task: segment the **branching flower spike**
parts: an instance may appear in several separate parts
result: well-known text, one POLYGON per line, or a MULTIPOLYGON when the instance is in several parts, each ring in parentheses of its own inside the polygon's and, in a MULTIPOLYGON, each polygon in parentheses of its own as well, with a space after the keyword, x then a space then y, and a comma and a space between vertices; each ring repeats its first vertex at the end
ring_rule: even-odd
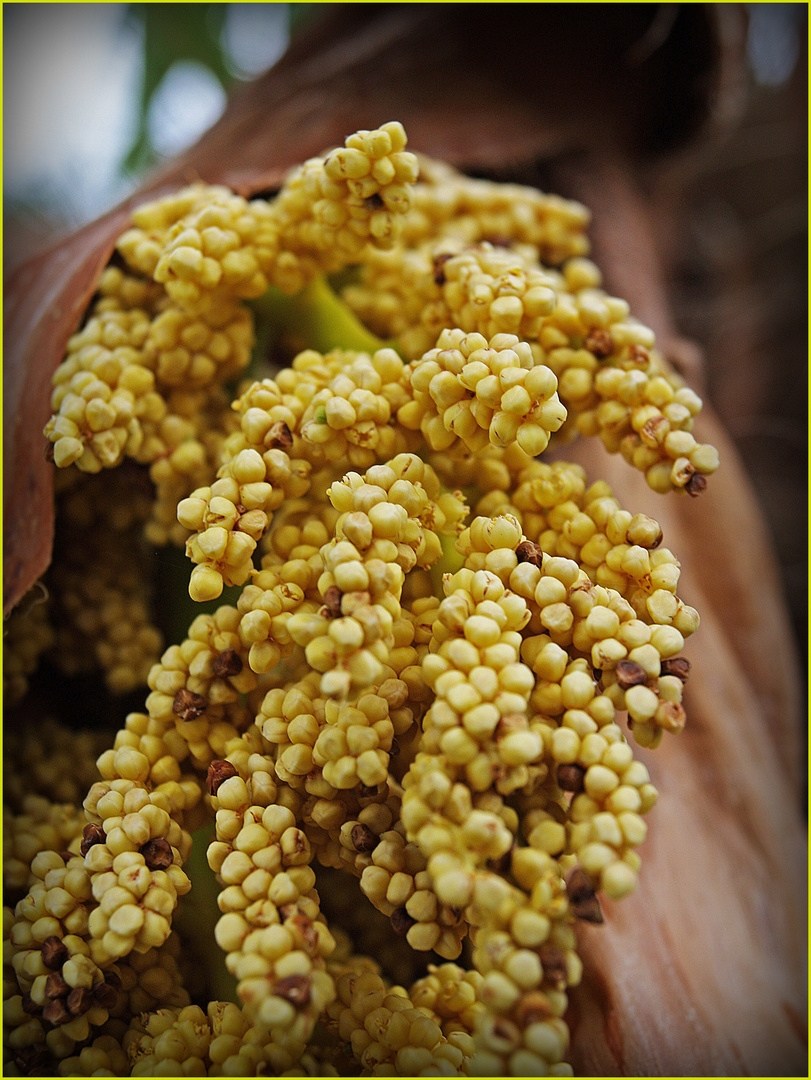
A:
POLYGON ((5 1075, 569 1076, 568 991, 580 981, 579 925, 611 919, 611 904, 635 890, 655 789, 635 747, 652 748, 685 726, 686 639, 699 627, 698 613, 678 595, 680 565, 655 519, 622 506, 606 483, 573 464, 538 456, 575 438, 594 437, 670 498, 701 493, 719 458, 692 434, 701 401, 668 366, 651 333, 605 288, 588 252, 586 208, 522 186, 473 180, 408 150, 402 125, 388 122, 293 170, 275 195, 250 199, 201 183, 138 207, 54 378, 46 436, 57 477, 57 549, 52 570, 15 614, 5 638, 7 695, 23 701, 42 656, 70 677, 98 677, 112 696, 144 689, 143 705, 123 717, 110 747, 84 737, 96 770, 64 768, 70 741, 52 720, 43 741, 8 742, 16 774, 5 813, 6 855, 4 1066, 5 1075))

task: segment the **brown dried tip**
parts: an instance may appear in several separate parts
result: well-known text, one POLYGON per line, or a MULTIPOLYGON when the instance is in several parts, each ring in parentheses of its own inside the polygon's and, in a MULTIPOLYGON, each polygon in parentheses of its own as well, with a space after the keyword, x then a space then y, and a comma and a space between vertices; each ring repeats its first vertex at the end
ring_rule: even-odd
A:
POLYGON ((273 990, 274 994, 285 999, 295 1006, 300 1008, 305 1006, 309 1003, 311 996, 311 980, 309 976, 301 975, 292 975, 281 979, 275 985, 273 990))
POLYGON ((68 957, 69 951, 67 947, 59 937, 52 935, 43 940, 41 947, 42 961, 45 967, 52 971, 57 971, 61 969, 62 965, 68 957))
POLYGON ((47 1006, 43 1009, 43 1019, 54 1025, 61 1025, 73 1018, 68 1010, 64 998, 58 998, 49 1002, 47 1006))
POLYGON ((173 854, 171 846, 165 838, 159 837, 150 840, 140 847, 140 852, 144 857, 147 867, 152 870, 166 870, 173 862, 173 854))
POLYGON ((341 602, 343 594, 337 586, 332 585, 326 589, 323 597, 324 603, 325 614, 331 617, 337 617, 341 615, 341 602))
POLYGON ((688 679, 691 665, 688 659, 684 657, 674 657, 676 658, 666 659, 661 661, 661 675, 674 675, 680 679, 684 684, 688 679))
POLYGON ((206 780, 207 790, 210 795, 216 795, 221 784, 226 780, 238 774, 234 765, 226 760, 218 759, 211 762, 208 768, 206 780))
POLYGON ((409 929, 416 923, 416 919, 410 916, 404 906, 395 909, 391 914, 390 919, 392 927, 399 936, 405 937, 409 929))
POLYGON ((453 257, 450 253, 436 254, 433 259, 434 273, 434 280, 437 285, 441 286, 445 284, 446 279, 443 267, 446 262, 453 257))
POLYGON ((90 848, 105 841, 105 834, 101 825, 92 823, 85 826, 82 833, 82 839, 80 845, 80 852, 82 856, 86 855, 90 848))
POLYGON ((212 664, 212 672, 216 678, 228 678, 239 674, 243 669, 244 664, 242 659, 236 651, 232 649, 226 649, 217 655, 212 664))
POLYGON ((182 721, 187 722, 199 718, 205 710, 208 704, 205 698, 185 688, 182 688, 176 692, 171 711, 182 721))
POLYGON ((556 989, 564 989, 567 983, 567 971, 566 958, 563 951, 552 946, 543 946, 537 951, 542 964, 544 980, 552 983, 556 989))
POLYGON ((31 997, 30 992, 25 992, 21 998, 21 1007, 24 1012, 29 1015, 37 1015, 40 1011, 40 1007, 31 997))
POLYGON ((707 480, 705 476, 696 472, 689 479, 683 488, 690 496, 695 497, 701 494, 707 488, 707 480))
POLYGON ((590 352, 599 359, 603 359, 609 356, 614 350, 614 344, 610 334, 606 330, 595 329, 590 331, 585 340, 584 345, 585 349, 590 352))
POLYGON ((108 981, 104 981, 99 983, 92 988, 92 993, 95 1004, 102 1008, 109 1010, 115 1007, 118 1000, 118 991, 112 983, 108 981))
POLYGON ((291 430, 287 424, 281 421, 272 425, 269 430, 266 442, 269 448, 274 449, 289 450, 293 444, 293 436, 291 430))
POLYGON ((647 675, 644 669, 634 661, 623 659, 618 662, 615 669, 618 683, 622 690, 626 690, 635 685, 644 685, 647 681, 647 675))
POLYGON ((523 540, 518 545, 515 552, 519 563, 528 562, 539 568, 542 568, 543 551, 539 545, 529 540, 523 540))
POLYGON ((67 1006, 68 1010, 72 1015, 77 1016, 81 1015, 90 1010, 95 1003, 93 993, 88 987, 76 987, 68 993, 67 1002, 67 1006))
POLYGON ((351 829, 351 841, 357 852, 362 853, 368 853, 374 850, 378 843, 379 837, 366 825, 362 823, 358 823, 351 829))
POLYGON ((570 873, 566 879, 566 888, 573 914, 578 918, 584 921, 596 924, 603 923, 602 911, 592 882, 590 878, 581 867, 577 866, 570 873))
POLYGON ((581 793, 584 789, 584 780, 586 769, 576 763, 559 765, 557 769, 557 780, 558 784, 562 790, 576 794, 581 793))
POLYGON ((47 977, 45 982, 44 991, 45 996, 51 1000, 62 997, 68 993, 71 989, 63 977, 60 972, 52 971, 47 977))

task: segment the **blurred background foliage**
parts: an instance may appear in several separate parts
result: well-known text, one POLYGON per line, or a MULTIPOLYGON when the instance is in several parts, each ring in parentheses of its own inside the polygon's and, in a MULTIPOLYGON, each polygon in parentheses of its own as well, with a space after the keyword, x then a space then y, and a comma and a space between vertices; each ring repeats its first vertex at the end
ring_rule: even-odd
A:
MULTIPOLYGON (((802 650, 807 632, 808 514, 807 121, 807 4, 745 3, 747 102, 739 120, 726 137, 697 157, 686 192, 679 248, 671 274, 672 303, 681 331, 699 343, 706 357, 706 394, 732 435, 750 473, 771 528, 792 615, 802 650)), ((273 65, 298 31, 326 5, 305 3, 237 4, 4 4, 4 261, 6 269, 49 240, 102 214, 132 191, 147 170, 187 148, 219 117, 232 90, 273 65)))
MULTIPOLYGON (((126 17, 140 27, 143 44, 143 64, 137 134, 122 164, 126 172, 139 172, 156 163, 160 155, 148 121, 161 92, 171 92, 173 82, 192 66, 199 79, 217 80, 222 90, 223 100, 236 84, 267 68, 310 16, 315 5, 307 3, 266 5, 137 3, 129 5, 126 17)), ((193 93, 190 85, 178 93, 193 93)))
POLYGON ((220 116, 233 89, 272 66, 319 5, 307 3, 234 4, 158 3, 112 4, 33 4, 3 5, 4 64, 4 207, 7 230, 4 257, 6 268, 55 235, 91 220, 131 193, 147 170, 187 148, 220 116))

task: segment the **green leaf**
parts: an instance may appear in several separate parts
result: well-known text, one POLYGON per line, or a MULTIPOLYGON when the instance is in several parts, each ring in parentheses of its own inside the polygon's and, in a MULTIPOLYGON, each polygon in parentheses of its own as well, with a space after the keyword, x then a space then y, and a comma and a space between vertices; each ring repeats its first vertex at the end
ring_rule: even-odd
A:
POLYGON ((170 69, 176 62, 185 60, 197 62, 208 68, 227 92, 235 81, 225 62, 221 39, 228 4, 194 4, 135 3, 129 6, 128 16, 141 24, 144 36, 144 72, 141 90, 138 132, 123 164, 125 169, 140 171, 155 161, 156 153, 149 140, 147 128, 147 115, 152 98, 170 69))

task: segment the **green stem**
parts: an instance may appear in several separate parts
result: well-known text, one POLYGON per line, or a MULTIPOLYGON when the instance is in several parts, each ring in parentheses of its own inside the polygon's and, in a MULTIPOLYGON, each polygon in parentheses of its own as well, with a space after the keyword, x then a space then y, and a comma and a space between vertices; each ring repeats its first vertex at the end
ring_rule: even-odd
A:
POLYGON ((324 353, 337 348, 366 352, 373 352, 384 347, 394 347, 392 343, 384 341, 369 331, 334 291, 325 276, 319 276, 298 293, 290 297, 273 286, 251 305, 257 317, 257 324, 270 326, 276 330, 275 340, 289 341, 298 352, 308 347, 324 353))
POLYGON ((430 567, 430 575, 435 597, 442 599, 444 595, 442 584, 442 580, 445 573, 455 574, 464 564, 464 558, 456 549, 456 537, 448 534, 440 534, 440 542, 443 553, 439 560, 430 567))
POLYGON ((240 1004, 237 992, 237 981, 225 966, 225 955, 215 941, 215 927, 220 915, 217 900, 220 887, 207 861, 207 849, 214 835, 213 821, 196 830, 192 835, 193 842, 191 852, 183 867, 192 884, 191 890, 180 901, 174 915, 174 926, 188 944, 196 962, 200 963, 205 971, 210 1000, 227 1001, 240 1004))
POLYGON ((192 565, 182 548, 169 544, 155 550, 153 562, 155 579, 156 608, 155 617, 167 643, 182 643, 188 635, 189 628, 194 619, 201 614, 214 614, 221 605, 231 604, 235 606, 242 591, 242 586, 226 586, 219 597, 210 601, 193 601, 189 595, 188 590, 189 575, 192 565))

